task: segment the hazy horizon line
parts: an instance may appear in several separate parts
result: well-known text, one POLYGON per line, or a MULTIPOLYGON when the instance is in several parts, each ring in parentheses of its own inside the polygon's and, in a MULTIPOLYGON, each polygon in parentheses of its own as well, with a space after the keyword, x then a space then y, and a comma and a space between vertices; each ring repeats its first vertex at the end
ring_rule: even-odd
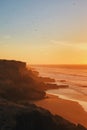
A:
MULTIPOLYGON (((39 64, 31 64, 31 65, 87 65, 87 64, 71 64, 69 63, 69 64, 49 64, 47 63, 47 64, 40 64, 40 63, 39 64)), ((29 63, 30 64, 30 63, 29 63)))

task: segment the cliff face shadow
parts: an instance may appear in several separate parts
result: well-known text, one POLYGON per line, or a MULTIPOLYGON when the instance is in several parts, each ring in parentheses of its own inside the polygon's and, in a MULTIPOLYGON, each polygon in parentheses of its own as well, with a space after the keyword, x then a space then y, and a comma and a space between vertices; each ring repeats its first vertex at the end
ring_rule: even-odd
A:
POLYGON ((37 130, 41 129, 42 130, 47 130, 45 129, 50 130, 48 129, 53 130, 53 128, 56 130, 57 130, 57 127, 50 116, 45 115, 40 113, 41 112, 35 111, 34 111, 28 114, 24 113, 21 115, 17 117, 17 123, 16 130, 20 130, 19 129, 23 130, 27 129, 25 130, 37 130))
POLYGON ((32 111, 31 113, 22 113, 22 114, 17 116, 17 122, 16 129, 14 130, 26 130, 24 129, 29 130, 85 130, 85 128, 83 126, 79 125, 77 126, 58 116, 54 116, 48 112, 44 112, 44 113, 37 110, 34 110, 36 111, 32 111))
POLYGON ((0 60, 0 95, 1 97, 6 99, 9 100, 15 101, 22 100, 31 100, 40 99, 44 98, 45 94, 44 87, 43 88, 44 84, 45 83, 40 82, 38 76, 36 76, 34 72, 32 70, 28 69, 27 69, 26 64, 27 63, 18 61, 10 60, 12 61, 8 60, 0 60))
MULTIPOLYGON (((87 129, 80 125, 76 126, 77 125, 73 124, 68 121, 57 115, 56 116, 51 114, 50 112, 35 105, 29 103, 29 101, 41 99, 45 97, 45 92, 46 88, 48 88, 42 80, 32 71, 27 69, 26 64, 26 63, 18 61, 2 60, 0 60, 0 130, 87 130, 87 129)), ((46 79, 44 80, 48 80, 50 79, 46 79)), ((54 86, 53 84, 52 88, 54 86)))

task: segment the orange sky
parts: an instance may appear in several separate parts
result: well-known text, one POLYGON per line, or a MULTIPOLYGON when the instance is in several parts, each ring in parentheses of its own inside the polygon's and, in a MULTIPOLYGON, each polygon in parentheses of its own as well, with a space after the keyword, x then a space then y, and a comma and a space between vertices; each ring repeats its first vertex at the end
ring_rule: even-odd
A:
POLYGON ((17 0, 11 2, 11 1, 7 2, 7 0, 3 0, 5 1, 0 1, 0 11, 1 9, 0 16, 0 58, 5 59, 13 59, 25 61, 30 63, 31 64, 87 64, 87 5, 87 1, 85 0, 62 0, 56 1, 58 0, 49 0, 45 1, 41 0, 34 0, 30 1, 26 0, 17 1, 17 0))

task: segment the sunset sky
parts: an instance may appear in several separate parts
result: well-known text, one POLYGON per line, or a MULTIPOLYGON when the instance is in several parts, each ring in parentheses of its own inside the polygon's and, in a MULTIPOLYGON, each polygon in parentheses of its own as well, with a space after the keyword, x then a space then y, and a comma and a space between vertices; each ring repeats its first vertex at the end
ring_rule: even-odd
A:
POLYGON ((87 0, 0 0, 0 58, 3 59, 13 59, 25 61, 30 63, 31 64, 87 64, 87 0))

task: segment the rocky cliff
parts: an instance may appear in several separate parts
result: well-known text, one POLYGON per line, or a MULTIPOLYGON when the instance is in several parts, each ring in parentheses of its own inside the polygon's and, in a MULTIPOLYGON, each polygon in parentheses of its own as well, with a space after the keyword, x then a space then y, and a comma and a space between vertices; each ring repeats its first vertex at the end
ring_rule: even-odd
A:
POLYGON ((38 79, 31 70, 27 69, 26 64, 25 62, 16 61, 12 60, 0 60, 0 96, 9 100, 29 100, 33 99, 31 100, 39 99, 43 98, 45 96, 45 92, 41 89, 39 89, 44 87, 41 87, 44 83, 39 82, 38 79))
POLYGON ((29 101, 43 98, 45 97, 44 86, 45 85, 43 82, 39 81, 39 79, 31 70, 27 69, 26 64, 27 63, 17 61, 9 60, 10 61, 4 60, 0 60, 0 130, 42 130, 87 130, 87 129, 80 125, 77 125, 73 124, 68 121, 57 115, 53 115, 48 111, 46 110, 29 103, 29 101))
POLYGON ((87 130, 87 129, 80 125, 76 125, 72 123, 71 123, 68 121, 57 115, 52 115, 49 111, 36 106, 32 104, 21 105, 10 102, 2 101, 0 101, 0 130, 87 130))

